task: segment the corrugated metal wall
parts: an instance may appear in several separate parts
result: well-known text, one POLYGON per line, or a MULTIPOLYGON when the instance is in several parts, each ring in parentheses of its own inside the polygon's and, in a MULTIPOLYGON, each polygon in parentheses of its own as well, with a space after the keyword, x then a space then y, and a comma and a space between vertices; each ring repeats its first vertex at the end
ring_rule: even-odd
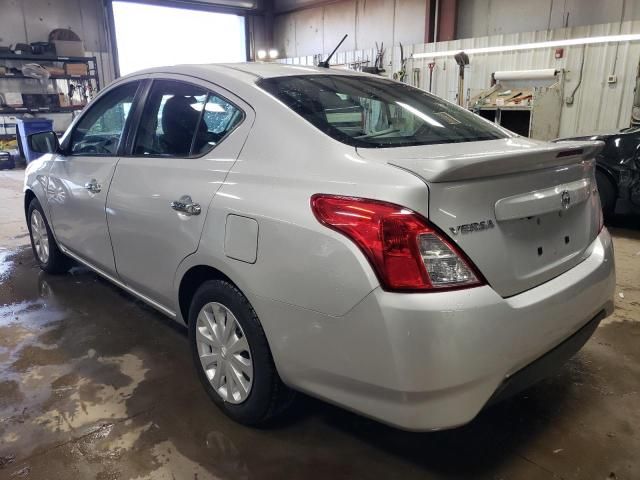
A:
MULTIPOLYGON (((469 57, 471 63, 465 72, 465 90, 469 90, 471 96, 490 86, 490 74, 495 71, 553 68, 566 70, 565 97, 571 93, 579 81, 581 61, 584 54, 583 78, 572 105, 563 104, 559 135, 564 136, 622 128, 629 125, 637 70, 640 57, 640 42, 632 42, 610 43, 565 47, 563 59, 555 60, 553 48, 485 54, 475 54, 469 57), (611 74, 617 75, 618 82, 609 86, 606 78, 611 74)), ((405 47, 405 56, 409 57, 413 53, 453 50, 461 50, 480 47, 510 45, 569 38, 577 38, 640 32, 640 20, 627 22, 577 27, 535 32, 499 35, 431 44, 421 44, 405 47)), ((435 58, 432 92, 451 101, 455 100, 458 70, 453 57, 435 58)), ((428 90, 428 63, 434 61, 428 58, 407 61, 407 83, 412 83, 412 69, 420 68, 420 81, 418 87, 428 90)), ((334 59, 335 64, 347 64, 362 60, 374 61, 375 49, 338 53, 334 59)), ((385 54, 385 66, 389 75, 400 67, 400 55, 399 46, 385 54)), ((313 56, 283 59, 285 63, 313 65, 313 56)))

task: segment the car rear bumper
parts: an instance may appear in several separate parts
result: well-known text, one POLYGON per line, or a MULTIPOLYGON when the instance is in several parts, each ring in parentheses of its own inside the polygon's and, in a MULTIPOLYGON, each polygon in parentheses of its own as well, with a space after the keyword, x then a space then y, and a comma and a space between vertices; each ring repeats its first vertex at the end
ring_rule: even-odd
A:
POLYGON ((593 323, 612 313, 615 282, 615 270, 611 237, 605 228, 590 247, 591 253, 582 263, 552 280, 513 297, 502 298, 489 286, 457 291, 422 294, 398 294, 376 289, 343 317, 331 317, 293 307, 258 301, 257 309, 261 318, 277 315, 285 333, 274 338, 271 321, 265 325, 278 369, 284 381, 293 387, 386 423, 408 430, 424 431, 455 427, 470 422, 489 401, 509 392, 511 382, 522 382, 523 372, 535 372, 529 380, 538 380, 540 364, 547 371, 561 364, 586 342, 595 329, 593 323))
POLYGON ((489 400, 485 406, 489 406, 511 397, 521 392, 527 388, 555 373, 559 366, 563 364, 579 351, 587 342, 596 330, 602 320, 607 316, 603 309, 590 321, 571 336, 536 360, 504 380, 489 400))

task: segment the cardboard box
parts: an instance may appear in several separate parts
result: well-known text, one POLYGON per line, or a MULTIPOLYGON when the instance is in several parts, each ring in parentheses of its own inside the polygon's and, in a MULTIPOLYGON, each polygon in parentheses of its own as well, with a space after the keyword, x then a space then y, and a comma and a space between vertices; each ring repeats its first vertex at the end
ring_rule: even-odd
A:
POLYGON ((88 68, 87 64, 81 63, 65 63, 65 70, 67 75, 76 76, 84 76, 88 75, 88 68))
POLYGON ((53 40, 52 42, 56 48, 56 55, 63 57, 81 57, 85 55, 84 47, 83 42, 79 41, 73 41, 53 40))
POLYGON ((23 101, 21 92, 3 92, 2 96, 6 105, 10 107, 19 107, 23 106, 23 101))
POLYGON ((43 68, 48 71, 51 76, 64 76, 66 72, 64 68, 51 66, 46 66, 43 68))

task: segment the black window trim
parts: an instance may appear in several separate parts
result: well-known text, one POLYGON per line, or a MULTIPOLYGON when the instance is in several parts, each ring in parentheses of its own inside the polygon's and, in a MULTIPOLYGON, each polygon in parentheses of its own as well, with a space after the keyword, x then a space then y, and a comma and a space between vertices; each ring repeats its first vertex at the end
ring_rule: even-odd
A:
POLYGON ((134 114, 137 110, 140 103, 142 92, 142 87, 145 81, 139 78, 135 78, 128 81, 124 81, 104 91, 89 104, 85 108, 77 118, 68 134, 61 145, 61 149, 65 157, 119 157, 124 147, 126 139, 134 114), (75 133, 81 122, 92 109, 97 107, 102 99, 106 97, 113 92, 132 83, 138 83, 138 85, 132 103, 131 110, 125 122, 115 153, 111 154, 93 153, 73 153, 72 148, 72 141, 75 133))
MULTIPOLYGON (((136 111, 135 121, 132 121, 128 129, 126 143, 120 156, 128 158, 150 158, 197 159, 202 158, 211 153, 241 125, 244 123, 247 117, 245 110, 229 99, 212 88, 201 85, 181 79, 177 79, 168 77, 157 77, 145 80, 146 84, 140 99, 139 107, 136 111), (205 107, 210 95, 213 95, 225 101, 241 112, 242 116, 241 120, 218 141, 215 146, 203 153, 197 155, 181 156, 166 154, 156 154, 152 155, 134 154, 133 151, 137 137, 141 119, 153 85, 156 81, 167 81, 181 83, 194 87, 201 88, 206 92, 205 107)), ((190 153, 192 151, 197 131, 194 131, 190 148, 190 153)), ((203 109, 200 118, 204 115, 204 107, 203 109)))

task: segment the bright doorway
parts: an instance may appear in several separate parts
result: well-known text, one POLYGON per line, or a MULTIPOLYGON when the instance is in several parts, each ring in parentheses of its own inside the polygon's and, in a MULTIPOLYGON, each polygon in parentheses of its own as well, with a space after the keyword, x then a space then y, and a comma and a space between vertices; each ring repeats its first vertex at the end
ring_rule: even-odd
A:
POLYGON ((245 20, 243 16, 199 10, 142 4, 116 0, 112 3, 118 51, 120 74, 124 75, 146 68, 169 65, 193 63, 242 62, 247 60, 246 53, 245 20))

